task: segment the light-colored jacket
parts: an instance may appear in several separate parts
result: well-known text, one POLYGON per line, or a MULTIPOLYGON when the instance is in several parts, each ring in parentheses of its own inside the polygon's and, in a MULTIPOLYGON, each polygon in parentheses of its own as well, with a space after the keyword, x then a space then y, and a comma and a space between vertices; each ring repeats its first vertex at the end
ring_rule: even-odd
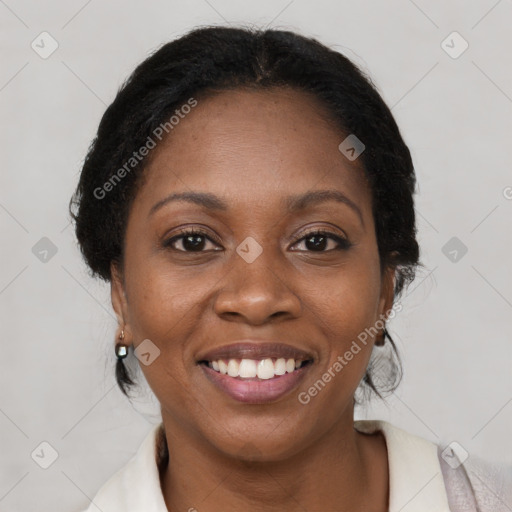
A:
MULTIPOLYGON (((361 432, 372 433, 379 429, 383 434, 387 444, 389 475, 389 512, 512 512, 512 467, 508 468, 491 464, 476 457, 457 454, 456 445, 442 446, 421 438, 382 420, 359 420, 354 422, 354 428, 361 432)), ((159 469, 166 447, 163 423, 154 427, 144 440, 135 455, 103 485, 84 512, 167 512, 160 484, 159 469)), ((201 506, 191 499, 190 510, 201 510, 201 506)))
POLYGON ((512 512, 512 467, 508 468, 487 462, 479 458, 469 457, 463 464, 453 451, 451 457, 449 448, 442 449, 442 445, 438 445, 438 455, 445 485, 449 504, 451 512, 512 512))

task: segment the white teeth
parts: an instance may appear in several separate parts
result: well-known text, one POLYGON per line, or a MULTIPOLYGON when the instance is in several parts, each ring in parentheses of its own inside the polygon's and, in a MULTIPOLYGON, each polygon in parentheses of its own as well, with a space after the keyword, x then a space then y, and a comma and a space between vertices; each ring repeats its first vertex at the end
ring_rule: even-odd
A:
POLYGON ((272 359, 268 358, 263 360, 259 361, 257 368, 257 374, 258 378, 263 379, 269 379, 274 377, 275 373, 274 364, 272 359))
POLYGON ((236 360, 232 359, 230 359, 227 366, 227 374, 232 377, 237 377, 238 375, 239 368, 239 364, 236 360))
POLYGON ((218 362, 219 370, 221 374, 227 374, 227 365, 223 360, 219 360, 218 362))
POLYGON ((280 358, 276 360, 275 367, 275 374, 278 375, 284 375, 286 372, 286 361, 284 358, 280 358))
POLYGON ((276 376, 280 376, 294 371, 302 366, 303 361, 290 358, 279 358, 275 361, 269 357, 261 360, 247 359, 230 359, 226 362, 225 360, 209 361, 208 366, 214 370, 222 374, 226 374, 232 377, 239 377, 243 379, 248 379, 257 377, 263 380, 267 380, 276 376))
POLYGON ((252 378, 256 377, 257 373, 256 361, 249 359, 242 359, 239 366, 238 375, 243 378, 252 378))

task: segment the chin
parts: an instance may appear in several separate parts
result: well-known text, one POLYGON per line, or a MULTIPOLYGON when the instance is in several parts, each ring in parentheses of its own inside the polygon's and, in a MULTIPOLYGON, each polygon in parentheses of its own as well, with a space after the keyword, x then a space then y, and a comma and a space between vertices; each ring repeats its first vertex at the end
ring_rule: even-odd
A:
POLYGON ((287 458, 303 450, 308 440, 311 441, 314 434, 310 430, 310 426, 296 420, 287 421, 282 417, 264 418, 260 417, 248 419, 241 419, 220 425, 217 424, 214 432, 205 433, 205 437, 209 438, 209 442, 218 450, 227 456, 245 461, 276 462, 287 458))

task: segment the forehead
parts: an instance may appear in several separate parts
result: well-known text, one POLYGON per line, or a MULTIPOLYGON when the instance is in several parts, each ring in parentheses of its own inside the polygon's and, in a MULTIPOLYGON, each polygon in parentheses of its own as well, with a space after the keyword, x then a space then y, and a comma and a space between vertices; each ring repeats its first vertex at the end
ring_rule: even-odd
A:
POLYGON ((145 206, 150 208, 154 202, 175 191, 209 191, 234 201, 268 205, 282 195, 297 194, 316 189, 336 188, 351 196, 364 210, 364 204, 369 202, 369 190, 361 160, 349 161, 337 148, 347 135, 329 119, 324 105, 310 93, 284 88, 265 90, 231 90, 197 98, 197 105, 187 115, 182 115, 168 136, 156 145, 145 173, 144 185, 139 193, 138 202, 149 203, 145 206))

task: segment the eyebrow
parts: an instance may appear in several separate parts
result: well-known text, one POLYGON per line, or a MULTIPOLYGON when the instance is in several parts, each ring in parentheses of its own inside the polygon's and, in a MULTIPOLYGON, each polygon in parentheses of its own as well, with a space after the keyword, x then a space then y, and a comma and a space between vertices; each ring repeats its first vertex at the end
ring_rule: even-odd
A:
POLYGON ((336 190, 316 190, 299 195, 289 196, 285 200, 289 211, 294 212, 319 203, 327 201, 335 201, 349 206, 358 216, 363 226, 364 226, 364 222, 361 210, 354 201, 353 201, 340 191, 336 190))
MULTIPOLYGON (((302 194, 289 196, 285 198, 285 204, 289 212, 293 213, 313 205, 328 201, 335 201, 349 206, 358 216, 362 224, 364 225, 363 217, 360 209, 353 201, 344 194, 336 190, 316 190, 302 194)), ((180 193, 174 193, 156 203, 150 210, 148 217, 164 206, 172 202, 180 201, 193 203, 210 210, 226 211, 230 208, 227 203, 214 194, 201 192, 184 192, 180 193)))

